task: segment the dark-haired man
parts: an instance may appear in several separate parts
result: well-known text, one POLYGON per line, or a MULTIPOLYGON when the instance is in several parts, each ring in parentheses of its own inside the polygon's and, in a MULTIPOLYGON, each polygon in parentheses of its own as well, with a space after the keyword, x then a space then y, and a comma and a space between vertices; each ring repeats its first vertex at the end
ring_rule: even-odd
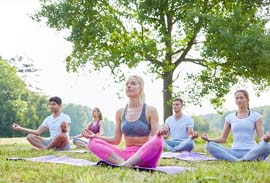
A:
POLYGON ((198 137, 198 136, 197 132, 193 132, 194 122, 192 118, 182 113, 183 104, 183 100, 179 98, 177 98, 173 100, 172 108, 173 106, 174 115, 170 116, 166 119, 165 124, 169 129, 169 133, 163 137, 167 139, 170 135, 171 139, 167 140, 164 140, 164 149, 175 152, 186 151, 191 151, 194 147, 194 139, 198 137))
POLYGON ((28 134, 26 138, 33 146, 39 149, 49 149, 66 150, 70 148, 69 143, 68 136, 69 138, 69 129, 71 122, 71 121, 70 117, 62 112, 61 111, 62 106, 62 102, 61 98, 54 96, 56 97, 51 97, 49 100, 49 108, 52 114, 46 118, 44 120, 37 130, 36 130, 25 128, 15 123, 12 126, 13 130, 20 131, 25 133, 28 134), (42 134, 47 130, 45 129, 49 129, 50 135, 50 139, 45 139, 39 136, 42 134), (61 125, 61 123, 65 123, 67 125, 62 125, 66 127, 66 133, 62 133, 64 129, 61 129, 61 125))

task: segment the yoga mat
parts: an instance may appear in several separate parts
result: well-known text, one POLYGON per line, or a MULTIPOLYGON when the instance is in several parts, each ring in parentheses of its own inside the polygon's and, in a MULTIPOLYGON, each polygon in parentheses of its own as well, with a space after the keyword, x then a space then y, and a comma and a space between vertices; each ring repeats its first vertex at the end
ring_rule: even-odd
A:
POLYGON ((179 173, 185 171, 192 171, 195 169, 193 168, 188 167, 172 166, 159 166, 155 168, 149 168, 136 166, 128 167, 122 167, 118 165, 112 164, 112 163, 101 160, 102 161, 97 162, 97 166, 102 166, 114 168, 129 168, 140 171, 153 172, 157 171, 163 173, 170 174, 170 175, 179 173))
POLYGON ((76 149, 73 150, 72 148, 71 150, 65 151, 63 152, 76 153, 89 153, 89 150, 80 149, 74 150, 76 149))
POLYGON ((181 152, 164 152, 161 154, 161 158, 174 158, 185 161, 210 161, 217 160, 217 159, 213 157, 209 157, 200 153, 191 152, 185 151, 181 152))
POLYGON ((96 162, 92 162, 84 159, 76 159, 66 156, 62 156, 58 157, 54 155, 49 155, 47 156, 36 157, 30 158, 9 158, 6 160, 26 160, 36 162, 48 162, 62 164, 66 164, 78 166, 95 166, 96 164, 96 162))
POLYGON ((46 162, 63 164, 67 164, 77 166, 102 166, 116 168, 129 168, 134 169, 139 171, 156 172, 160 172, 168 174, 175 174, 180 173, 184 171, 190 170, 194 170, 193 169, 188 167, 172 166, 160 166, 156 168, 148 168, 133 166, 135 167, 123 167, 109 163, 105 161, 93 162, 83 159, 76 159, 66 156, 62 156, 58 157, 54 155, 48 155, 50 156, 45 156, 29 158, 7 158, 7 160, 24 160, 36 162, 46 162))

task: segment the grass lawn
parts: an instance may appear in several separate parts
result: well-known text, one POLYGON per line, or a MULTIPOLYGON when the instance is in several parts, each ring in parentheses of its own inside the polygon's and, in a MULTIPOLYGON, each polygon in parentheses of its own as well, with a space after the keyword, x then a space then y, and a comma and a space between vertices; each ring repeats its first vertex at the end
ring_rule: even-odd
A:
MULTIPOLYGON (((134 182, 138 183, 145 182, 166 182, 170 183, 177 182, 185 182, 189 183, 192 182, 196 183, 201 182, 252 182, 270 182, 270 163, 260 162, 251 162, 231 163, 222 161, 186 162, 173 159, 162 159, 159 161, 159 165, 176 165, 181 166, 194 167, 196 171, 190 172, 186 172, 174 175, 167 175, 162 173, 158 173, 136 172, 138 171, 122 168, 123 169, 115 168, 115 169, 100 167, 80 167, 68 165, 45 163, 41 163, 25 161, 7 161, 6 158, 11 157, 31 157, 54 154, 58 156, 65 155, 75 158, 79 158, 94 161, 99 161, 96 157, 90 153, 79 154, 73 153, 61 152, 51 151, 53 150, 43 151, 33 150, 31 146, 26 142, 25 138, 0 138, 0 182, 9 182, 42 183, 46 182, 59 183, 79 182, 83 183, 88 182, 92 182, 96 183, 101 182, 108 182, 112 183, 125 182, 134 182)), ((204 145, 200 140, 196 145, 195 151, 204 152, 204 145)))

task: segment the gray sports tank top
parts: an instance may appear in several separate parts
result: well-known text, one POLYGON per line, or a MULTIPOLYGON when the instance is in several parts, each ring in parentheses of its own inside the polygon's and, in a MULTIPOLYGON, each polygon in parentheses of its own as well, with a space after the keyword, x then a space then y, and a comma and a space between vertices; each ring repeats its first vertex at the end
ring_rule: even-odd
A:
POLYGON ((143 104, 143 108, 141 114, 141 115, 138 120, 134 121, 135 122, 130 122, 126 120, 125 116, 128 104, 125 108, 122 117, 121 129, 124 135, 130 137, 138 137, 149 136, 151 128, 150 124, 147 121, 145 111, 146 106, 147 105, 143 104))

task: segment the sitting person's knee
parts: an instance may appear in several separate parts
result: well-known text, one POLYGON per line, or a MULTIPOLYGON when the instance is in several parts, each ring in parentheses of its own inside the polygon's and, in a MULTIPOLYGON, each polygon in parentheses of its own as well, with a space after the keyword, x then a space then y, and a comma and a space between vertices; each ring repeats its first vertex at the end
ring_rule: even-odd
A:
POLYGON ((68 140, 66 135, 64 134, 60 134, 56 136, 55 140, 58 141, 67 141, 68 140))
POLYGON ((87 144, 88 149, 91 151, 91 149, 95 147, 97 144, 102 143, 103 143, 103 140, 97 138, 93 138, 90 140, 89 141, 87 144))
POLYGON ((55 137, 55 138, 49 146, 49 148, 64 149, 64 148, 68 143, 68 139, 66 135, 62 134, 59 135, 55 137))
POLYGON ((27 140, 30 141, 34 138, 34 135, 32 134, 28 134, 26 137, 27 140))
POLYGON ((163 147, 164 139, 162 137, 155 135, 156 136, 152 137, 152 141, 153 140, 155 144, 160 145, 162 145, 163 147))
POLYGON ((75 138, 72 140, 73 144, 75 144, 76 146, 76 144, 78 140, 79 139, 75 138))
POLYGON ((212 150, 217 148, 217 145, 213 142, 207 142, 205 146, 206 150, 210 152, 211 150, 212 152, 212 150))

